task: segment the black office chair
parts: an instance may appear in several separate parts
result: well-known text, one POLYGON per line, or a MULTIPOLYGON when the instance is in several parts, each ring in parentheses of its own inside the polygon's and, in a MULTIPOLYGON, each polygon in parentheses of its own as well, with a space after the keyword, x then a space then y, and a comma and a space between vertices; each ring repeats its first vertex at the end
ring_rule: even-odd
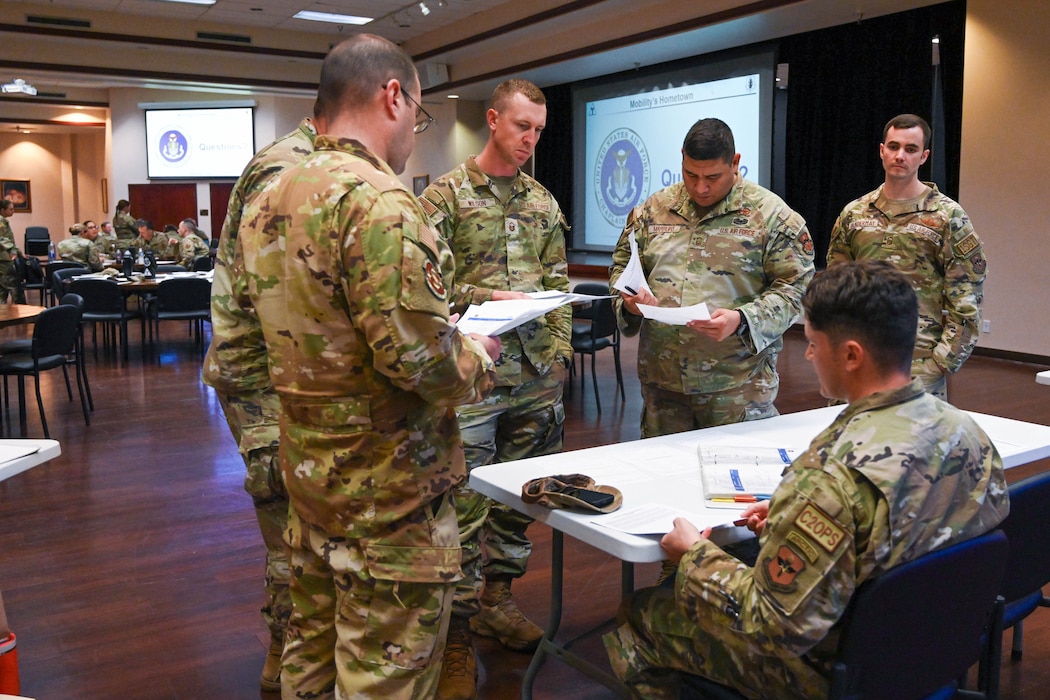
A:
POLYGON ((50 241, 50 236, 49 229, 44 226, 27 226, 25 236, 25 245, 23 250, 26 255, 33 256, 47 255, 50 241))
POLYGON ((52 261, 44 268, 45 272, 45 286, 48 291, 48 305, 53 306, 68 290, 63 287, 61 283, 62 279, 68 278, 68 276, 59 276, 58 282, 56 282, 56 274, 60 273, 67 270, 76 270, 81 274, 85 274, 91 272, 88 268, 80 263, 68 261, 52 261))
MULTIPOLYGON (((598 413, 602 413, 596 373, 596 353, 604 349, 612 347, 617 383, 622 400, 626 400, 620 360, 620 335, 611 298, 593 300, 589 305, 573 305, 573 324, 571 343, 574 352, 581 356, 581 390, 584 384, 583 373, 585 366, 585 357, 590 355, 592 379, 598 413)), ((579 283, 572 289, 576 293, 587 294, 596 296, 609 295, 609 285, 598 283, 579 283)))
MULTIPOLYGON (((31 344, 28 351, 7 353, 0 357, 0 376, 4 376, 5 386, 7 376, 16 376, 18 380, 19 420, 21 435, 25 436, 27 431, 25 392, 25 376, 34 376, 36 397, 45 438, 50 438, 40 387, 40 372, 61 367, 65 373, 68 357, 75 353, 80 324, 81 312, 75 305, 60 305, 45 310, 36 318, 31 344)), ((87 404, 80 378, 78 373, 78 386, 85 423, 90 425, 87 404)), ((71 392, 66 374, 67 390, 71 392)))
POLYGON ((194 258, 192 266, 193 271, 202 272, 206 272, 212 270, 213 266, 211 254, 207 255, 201 255, 194 258))
MULTIPOLYGON (((971 539, 928 553, 865 582, 857 589, 844 617, 828 695, 829 700, 863 699, 927 700, 956 697, 986 698, 985 693, 957 690, 957 681, 982 655, 982 637, 987 629, 994 628, 1002 614, 1002 604, 997 598, 1005 570, 1009 547, 1006 535, 999 529, 971 539)), ((742 700, 743 696, 728 688, 696 676, 684 675, 685 689, 680 697, 713 700, 742 700)))
POLYGON ((24 296, 27 292, 38 291, 40 296, 40 306, 45 305, 46 287, 45 275, 38 259, 32 256, 26 257, 20 256, 15 258, 16 272, 24 296))
MULTIPOLYGON (((93 344, 97 355, 98 341, 96 324, 103 324, 103 340, 108 339, 107 330, 113 327, 119 335, 117 343, 124 361, 128 361, 128 321, 142 316, 139 311, 128 309, 125 296, 117 283, 113 280, 101 279, 83 279, 73 278, 68 291, 81 296, 84 302, 83 322, 92 324, 93 332, 93 344)), ((142 343, 145 343, 145 327, 141 328, 142 343)))
POLYGON ((210 322, 211 296, 211 283, 206 279, 199 277, 178 277, 161 281, 158 286, 154 303, 150 306, 151 330, 150 334, 151 342, 154 335, 159 341, 160 333, 160 322, 166 320, 189 320, 193 322, 194 336, 198 345, 203 349, 204 343, 203 325, 205 321, 210 322))
POLYGON ((1050 531, 1045 524, 1047 507, 1050 502, 1050 473, 1040 473, 1017 482, 1009 486, 1010 514, 1000 525, 1010 542, 1009 557, 1000 594, 1004 601, 1003 615, 1000 628, 990 631, 979 687, 993 700, 999 697, 1002 636, 1006 629, 1013 628, 1011 655, 1012 660, 1020 660, 1023 652, 1023 620, 1039 607, 1050 607, 1050 598, 1043 596, 1042 587, 1050 583, 1050 531))

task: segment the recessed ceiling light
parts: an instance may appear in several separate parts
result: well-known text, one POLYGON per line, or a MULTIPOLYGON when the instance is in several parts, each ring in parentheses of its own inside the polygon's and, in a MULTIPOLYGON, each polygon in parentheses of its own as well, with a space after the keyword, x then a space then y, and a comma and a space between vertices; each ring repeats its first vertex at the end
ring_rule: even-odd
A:
POLYGON ((299 19, 340 24, 363 25, 373 21, 374 18, 351 15, 329 13, 304 10, 296 13, 293 17, 299 19))

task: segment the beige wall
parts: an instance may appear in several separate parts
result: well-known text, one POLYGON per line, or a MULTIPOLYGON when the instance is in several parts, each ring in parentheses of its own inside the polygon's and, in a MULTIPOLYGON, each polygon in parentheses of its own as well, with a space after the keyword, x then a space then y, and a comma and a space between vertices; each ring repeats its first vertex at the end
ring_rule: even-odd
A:
POLYGON ((991 333, 981 333, 979 347, 1050 356, 1050 237, 1047 232, 1050 222, 1050 138, 1046 137, 1050 115, 1050 51, 1045 40, 1050 33, 1050 13, 1044 0, 967 0, 967 13, 960 201, 985 245, 989 272, 985 290, 984 319, 991 321, 991 333))

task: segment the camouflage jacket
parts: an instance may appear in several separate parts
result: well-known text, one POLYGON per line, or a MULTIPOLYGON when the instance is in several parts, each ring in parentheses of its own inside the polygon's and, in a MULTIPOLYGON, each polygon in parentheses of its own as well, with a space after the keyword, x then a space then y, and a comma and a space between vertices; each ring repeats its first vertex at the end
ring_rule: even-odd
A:
POLYGON ((194 260, 200 256, 205 256, 210 254, 210 249, 207 243, 195 234, 190 233, 181 238, 177 247, 176 263, 188 269, 193 269, 194 260))
POLYGON ((174 258, 173 249, 169 242, 169 235, 159 231, 154 231, 153 235, 150 241, 146 241, 142 236, 138 236, 132 241, 128 247, 135 256, 140 249, 144 252, 150 249, 158 260, 170 260, 174 258))
POLYGON ((702 218, 681 182, 661 190, 631 212, 612 258, 611 283, 617 281, 630 258, 629 233, 634 232, 647 280, 661 307, 677 307, 706 302, 709 308, 739 309, 747 319, 749 332, 716 342, 686 327, 647 321, 626 311, 620 298, 614 300, 622 331, 629 336, 641 332, 638 355, 638 372, 641 382, 685 394, 718 392, 743 385, 766 360, 774 364, 782 345, 782 334, 800 317, 802 296, 814 273, 812 241, 802 217, 787 206, 776 194, 741 178, 723 200, 702 218))
POLYGON ((987 265, 980 242, 965 212, 955 201, 940 193, 934 184, 925 182, 931 188, 921 202, 910 202, 905 206, 882 198, 882 186, 846 206, 834 224, 827 260, 828 265, 845 260, 877 259, 888 260, 909 277, 919 299, 919 322, 914 363, 921 364, 930 357, 944 372, 955 373, 968 358, 977 342, 987 265))
MULTIPOLYGON (((556 199, 533 178, 520 171, 513 184, 508 202, 502 203, 472 157, 427 187, 420 199, 423 209, 450 247, 455 260, 455 272, 450 281, 453 310, 462 312, 471 303, 479 304, 490 299, 495 289, 528 292, 550 290, 570 291, 565 248, 566 223, 556 199)), ((572 358, 571 337, 571 307, 566 305, 502 335, 503 350, 497 365, 498 385, 513 386, 521 383, 521 362, 526 358, 539 374, 546 374, 558 358, 572 358)))
POLYGON ((217 248, 213 275, 211 312, 212 338, 202 370, 202 380, 214 388, 221 397, 228 421, 242 454, 247 455, 250 451, 279 444, 280 403, 270 379, 265 339, 247 290, 247 282, 238 235, 243 208, 281 172, 312 152, 315 132, 310 119, 303 119, 297 128, 260 151, 246 167, 231 193, 217 248))
MULTIPOLYGON (((441 243, 416 201, 384 163, 356 141, 317 136, 314 152, 282 172, 244 207, 239 234, 250 298, 264 333, 272 382, 281 400, 280 462, 291 504, 301 519, 337 537, 368 538, 415 512, 465 479, 465 464, 453 406, 480 401, 493 386, 492 364, 482 348, 448 321, 448 300, 440 267, 441 243)), ((452 576, 459 570, 459 550, 368 551, 371 566, 421 567, 452 576)))
POLYGON ((121 212, 117 212, 114 216, 112 223, 114 231, 118 239, 129 241, 138 237, 138 231, 135 223, 136 219, 128 213, 121 212))
MULTIPOLYGON (((857 587, 866 580, 935 549, 976 536, 995 527, 1009 512, 1009 499, 1000 456, 983 431, 965 413, 929 395, 917 379, 903 388, 872 394, 849 405, 786 470, 781 483, 772 498, 755 568, 748 567, 704 538, 683 557, 675 581, 676 601, 698 624, 715 635, 746 635, 766 653, 783 656, 807 654, 812 666, 828 677, 838 638, 836 627, 857 587)), ((822 696, 824 688, 798 693, 807 697, 822 696)))
POLYGON ((62 240, 57 247, 57 254, 62 260, 84 264, 92 271, 100 271, 103 267, 98 248, 94 242, 80 236, 75 236, 62 240))
POLYGON ((0 261, 10 262, 15 255, 21 256, 21 252, 16 242, 9 222, 7 218, 0 216, 0 252, 3 252, 0 256, 0 261))

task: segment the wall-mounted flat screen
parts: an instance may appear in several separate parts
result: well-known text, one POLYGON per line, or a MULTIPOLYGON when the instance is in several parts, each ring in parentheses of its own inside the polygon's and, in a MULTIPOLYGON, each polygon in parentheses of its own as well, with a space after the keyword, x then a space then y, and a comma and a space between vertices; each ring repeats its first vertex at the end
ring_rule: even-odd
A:
POLYGON ((254 142, 253 111, 252 107, 225 107, 221 108, 149 109, 145 112, 148 179, 186 179, 237 178, 255 153, 254 142))
POLYGON ((708 63, 652 75, 611 79, 573 89, 574 129, 574 248, 589 250, 610 250, 616 245, 630 210, 659 190, 681 180, 682 142, 689 128, 700 118, 713 117, 724 120, 733 131, 742 177, 769 186, 772 121, 773 54, 762 52, 746 57, 708 63))

